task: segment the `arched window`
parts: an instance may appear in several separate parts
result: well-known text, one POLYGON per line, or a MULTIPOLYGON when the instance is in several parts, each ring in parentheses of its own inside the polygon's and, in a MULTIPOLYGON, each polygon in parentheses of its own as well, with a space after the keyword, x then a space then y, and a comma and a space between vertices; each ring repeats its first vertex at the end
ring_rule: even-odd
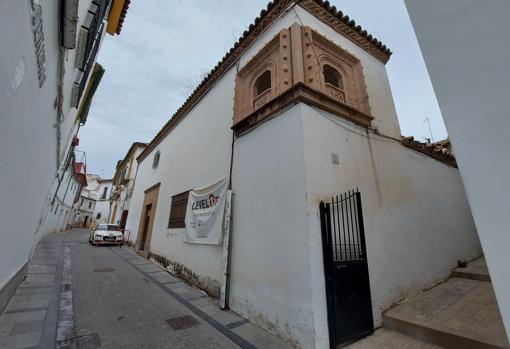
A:
POLYGON ((326 63, 323 67, 324 79, 325 83, 329 84, 338 88, 342 90, 344 89, 343 80, 341 75, 338 71, 338 70, 327 64, 326 63))
POLYGON ((260 95, 266 91, 271 89, 271 71, 267 70, 259 76, 255 82, 254 87, 254 97, 256 97, 260 95))
POLYGON ((160 151, 158 150, 155 154, 154 156, 153 163, 152 167, 155 168, 159 165, 160 155, 160 151))

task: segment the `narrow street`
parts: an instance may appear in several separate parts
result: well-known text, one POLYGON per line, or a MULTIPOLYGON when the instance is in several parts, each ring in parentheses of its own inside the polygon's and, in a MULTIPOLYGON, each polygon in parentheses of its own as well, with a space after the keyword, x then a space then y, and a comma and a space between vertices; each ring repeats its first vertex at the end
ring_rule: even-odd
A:
POLYGON ((89 230, 76 229, 69 232, 49 235, 40 242, 30 265, 27 277, 16 292, 0 319, 0 348, 98 348, 286 348, 285 343, 232 312, 220 310, 213 300, 203 293, 188 286, 154 264, 133 253, 129 248, 109 247, 94 247, 88 244, 89 230))

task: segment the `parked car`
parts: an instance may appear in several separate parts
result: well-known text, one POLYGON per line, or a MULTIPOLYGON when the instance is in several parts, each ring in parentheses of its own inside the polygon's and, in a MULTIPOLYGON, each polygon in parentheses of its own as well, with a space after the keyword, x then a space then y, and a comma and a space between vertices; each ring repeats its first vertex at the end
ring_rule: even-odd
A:
POLYGON ((124 241, 123 233, 117 225, 107 224, 99 224, 91 233, 89 237, 89 242, 94 245, 109 244, 122 245, 124 241))

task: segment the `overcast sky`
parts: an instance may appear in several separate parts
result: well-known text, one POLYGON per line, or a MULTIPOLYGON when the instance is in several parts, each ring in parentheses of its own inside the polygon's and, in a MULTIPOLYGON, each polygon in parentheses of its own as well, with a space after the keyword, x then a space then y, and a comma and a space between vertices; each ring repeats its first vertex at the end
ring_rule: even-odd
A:
MULTIPOLYGON (((267 4, 267 0, 132 0, 121 34, 115 37, 106 36, 98 61, 107 70, 93 100, 87 123, 80 131, 80 144, 79 149, 87 153, 88 172, 99 174, 102 178, 113 177, 117 160, 122 159, 132 143, 136 141, 149 142, 192 91, 192 87, 198 84, 200 75, 214 66, 267 4)), ((402 132, 422 140, 430 134, 424 118, 429 117, 434 140, 446 138, 446 132, 433 90, 403 0, 330 0, 330 2, 390 48, 394 53, 386 65, 402 132)))

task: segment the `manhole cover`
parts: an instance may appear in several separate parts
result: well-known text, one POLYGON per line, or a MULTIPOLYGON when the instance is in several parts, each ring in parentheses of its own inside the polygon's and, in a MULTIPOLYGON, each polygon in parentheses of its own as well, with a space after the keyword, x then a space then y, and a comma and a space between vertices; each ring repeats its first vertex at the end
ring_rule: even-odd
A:
POLYGON ((110 268, 97 268, 92 271, 97 272, 111 272, 115 270, 116 269, 110 268))
POLYGON ((181 316, 173 318, 168 319, 166 320, 170 327, 174 330, 179 330, 191 328, 196 326, 200 324, 200 322, 191 316, 189 315, 184 315, 186 316, 181 316))

